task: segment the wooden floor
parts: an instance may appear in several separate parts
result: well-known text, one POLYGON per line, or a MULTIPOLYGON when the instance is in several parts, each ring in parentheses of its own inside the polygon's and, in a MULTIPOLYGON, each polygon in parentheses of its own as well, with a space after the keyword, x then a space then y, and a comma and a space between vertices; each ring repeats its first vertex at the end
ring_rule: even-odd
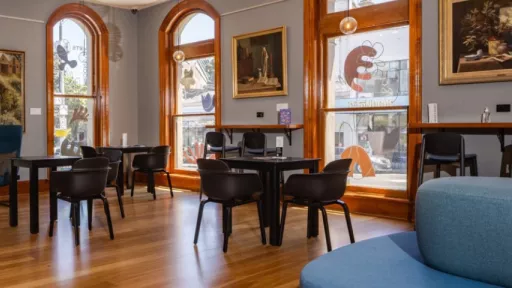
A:
MULTIPOLYGON (((233 218, 233 233, 230 239, 228 254, 222 253, 222 232, 221 211, 216 204, 208 204, 205 210, 198 246, 193 246, 193 236, 199 203, 197 193, 176 191, 175 198, 171 200, 168 190, 159 189, 157 202, 142 187, 138 188, 134 198, 124 197, 126 219, 121 219, 114 191, 108 191, 114 226, 115 240, 109 240, 105 216, 100 202, 95 203, 92 233, 87 230, 85 205, 82 210, 81 243, 79 248, 74 247, 73 234, 69 219, 69 204, 59 201, 59 217, 53 238, 48 238, 48 195, 41 194, 40 235, 30 235, 29 230, 28 195, 20 195, 20 209, 19 226, 15 228, 8 227, 8 208, 0 207, 0 287, 297 287, 300 272, 306 263, 327 252, 322 225, 317 239, 306 239, 306 210, 299 208, 289 209, 283 247, 262 246, 260 241, 256 205, 235 208, 233 218)), ((409 223, 370 217, 353 215, 354 230, 357 241, 411 229, 409 223)), ((333 210, 329 215, 333 248, 348 245, 349 239, 343 214, 333 210)))

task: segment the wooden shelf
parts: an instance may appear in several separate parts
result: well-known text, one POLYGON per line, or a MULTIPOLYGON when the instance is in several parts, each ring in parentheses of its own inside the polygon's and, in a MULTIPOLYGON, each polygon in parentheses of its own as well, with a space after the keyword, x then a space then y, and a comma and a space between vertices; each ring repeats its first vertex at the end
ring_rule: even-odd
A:
POLYGON ((479 123, 473 122, 475 123, 412 123, 407 126, 411 129, 512 129, 512 123, 508 122, 496 123, 479 123))
POLYGON ((301 124, 280 125, 276 124, 266 125, 248 124, 243 125, 207 125, 206 128, 211 129, 221 130, 225 131, 228 136, 232 145, 233 141, 233 130, 250 130, 254 131, 269 130, 283 130, 285 135, 287 138, 291 147, 292 143, 292 131, 303 129, 305 125, 301 124))

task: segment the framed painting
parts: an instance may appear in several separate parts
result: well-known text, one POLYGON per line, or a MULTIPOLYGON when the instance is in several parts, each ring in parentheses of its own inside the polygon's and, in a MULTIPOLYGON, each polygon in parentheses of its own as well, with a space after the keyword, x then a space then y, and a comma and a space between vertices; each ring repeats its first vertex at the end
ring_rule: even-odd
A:
POLYGON ((233 65, 233 87, 234 91, 233 98, 247 98, 277 96, 286 96, 288 92, 287 65, 287 45, 286 27, 277 28, 233 37, 233 57, 232 61, 233 65))
POLYGON ((20 51, 2 50, 0 48, 0 125, 21 125, 25 131, 25 120, 24 101, 25 89, 24 85, 25 63, 25 53, 20 51))
POLYGON ((512 80, 512 2, 508 0, 439 0, 440 18, 439 28, 440 40, 440 85, 509 81, 512 80))

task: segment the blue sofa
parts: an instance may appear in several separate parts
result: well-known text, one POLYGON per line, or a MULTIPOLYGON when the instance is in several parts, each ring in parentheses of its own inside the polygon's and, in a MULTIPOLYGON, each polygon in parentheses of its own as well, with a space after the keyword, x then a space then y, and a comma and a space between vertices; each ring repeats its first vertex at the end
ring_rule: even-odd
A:
MULTIPOLYGON (((16 152, 16 157, 20 157, 21 148, 22 142, 23 130, 22 126, 12 125, 0 125, 0 154, 4 154, 16 152)), ((0 174, 0 187, 10 185, 10 175, 1 171, 0 174)))
POLYGON ((401 233, 359 242, 336 250, 320 257, 307 265, 301 273, 301 287, 307 288, 328 287, 512 287, 512 178, 453 177, 431 180, 422 185, 418 191, 416 205, 416 232, 401 233))

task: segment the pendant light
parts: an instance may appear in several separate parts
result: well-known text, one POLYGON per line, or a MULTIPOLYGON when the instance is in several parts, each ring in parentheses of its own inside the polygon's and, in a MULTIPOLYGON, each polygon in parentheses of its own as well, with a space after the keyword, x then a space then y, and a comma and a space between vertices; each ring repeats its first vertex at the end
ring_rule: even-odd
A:
POLYGON ((348 7, 347 12, 347 17, 345 17, 340 23, 340 27, 339 25, 340 30, 343 34, 348 35, 352 34, 356 31, 358 27, 358 23, 356 19, 350 16, 350 0, 347 0, 348 7))
MULTIPOLYGON (((177 40, 178 41, 176 50, 173 54, 173 58, 176 63, 181 63, 186 59, 185 54, 180 48, 181 33, 180 29, 178 29, 178 33, 177 40)), ((178 4, 176 5, 180 5, 180 1, 178 0, 178 4)))

